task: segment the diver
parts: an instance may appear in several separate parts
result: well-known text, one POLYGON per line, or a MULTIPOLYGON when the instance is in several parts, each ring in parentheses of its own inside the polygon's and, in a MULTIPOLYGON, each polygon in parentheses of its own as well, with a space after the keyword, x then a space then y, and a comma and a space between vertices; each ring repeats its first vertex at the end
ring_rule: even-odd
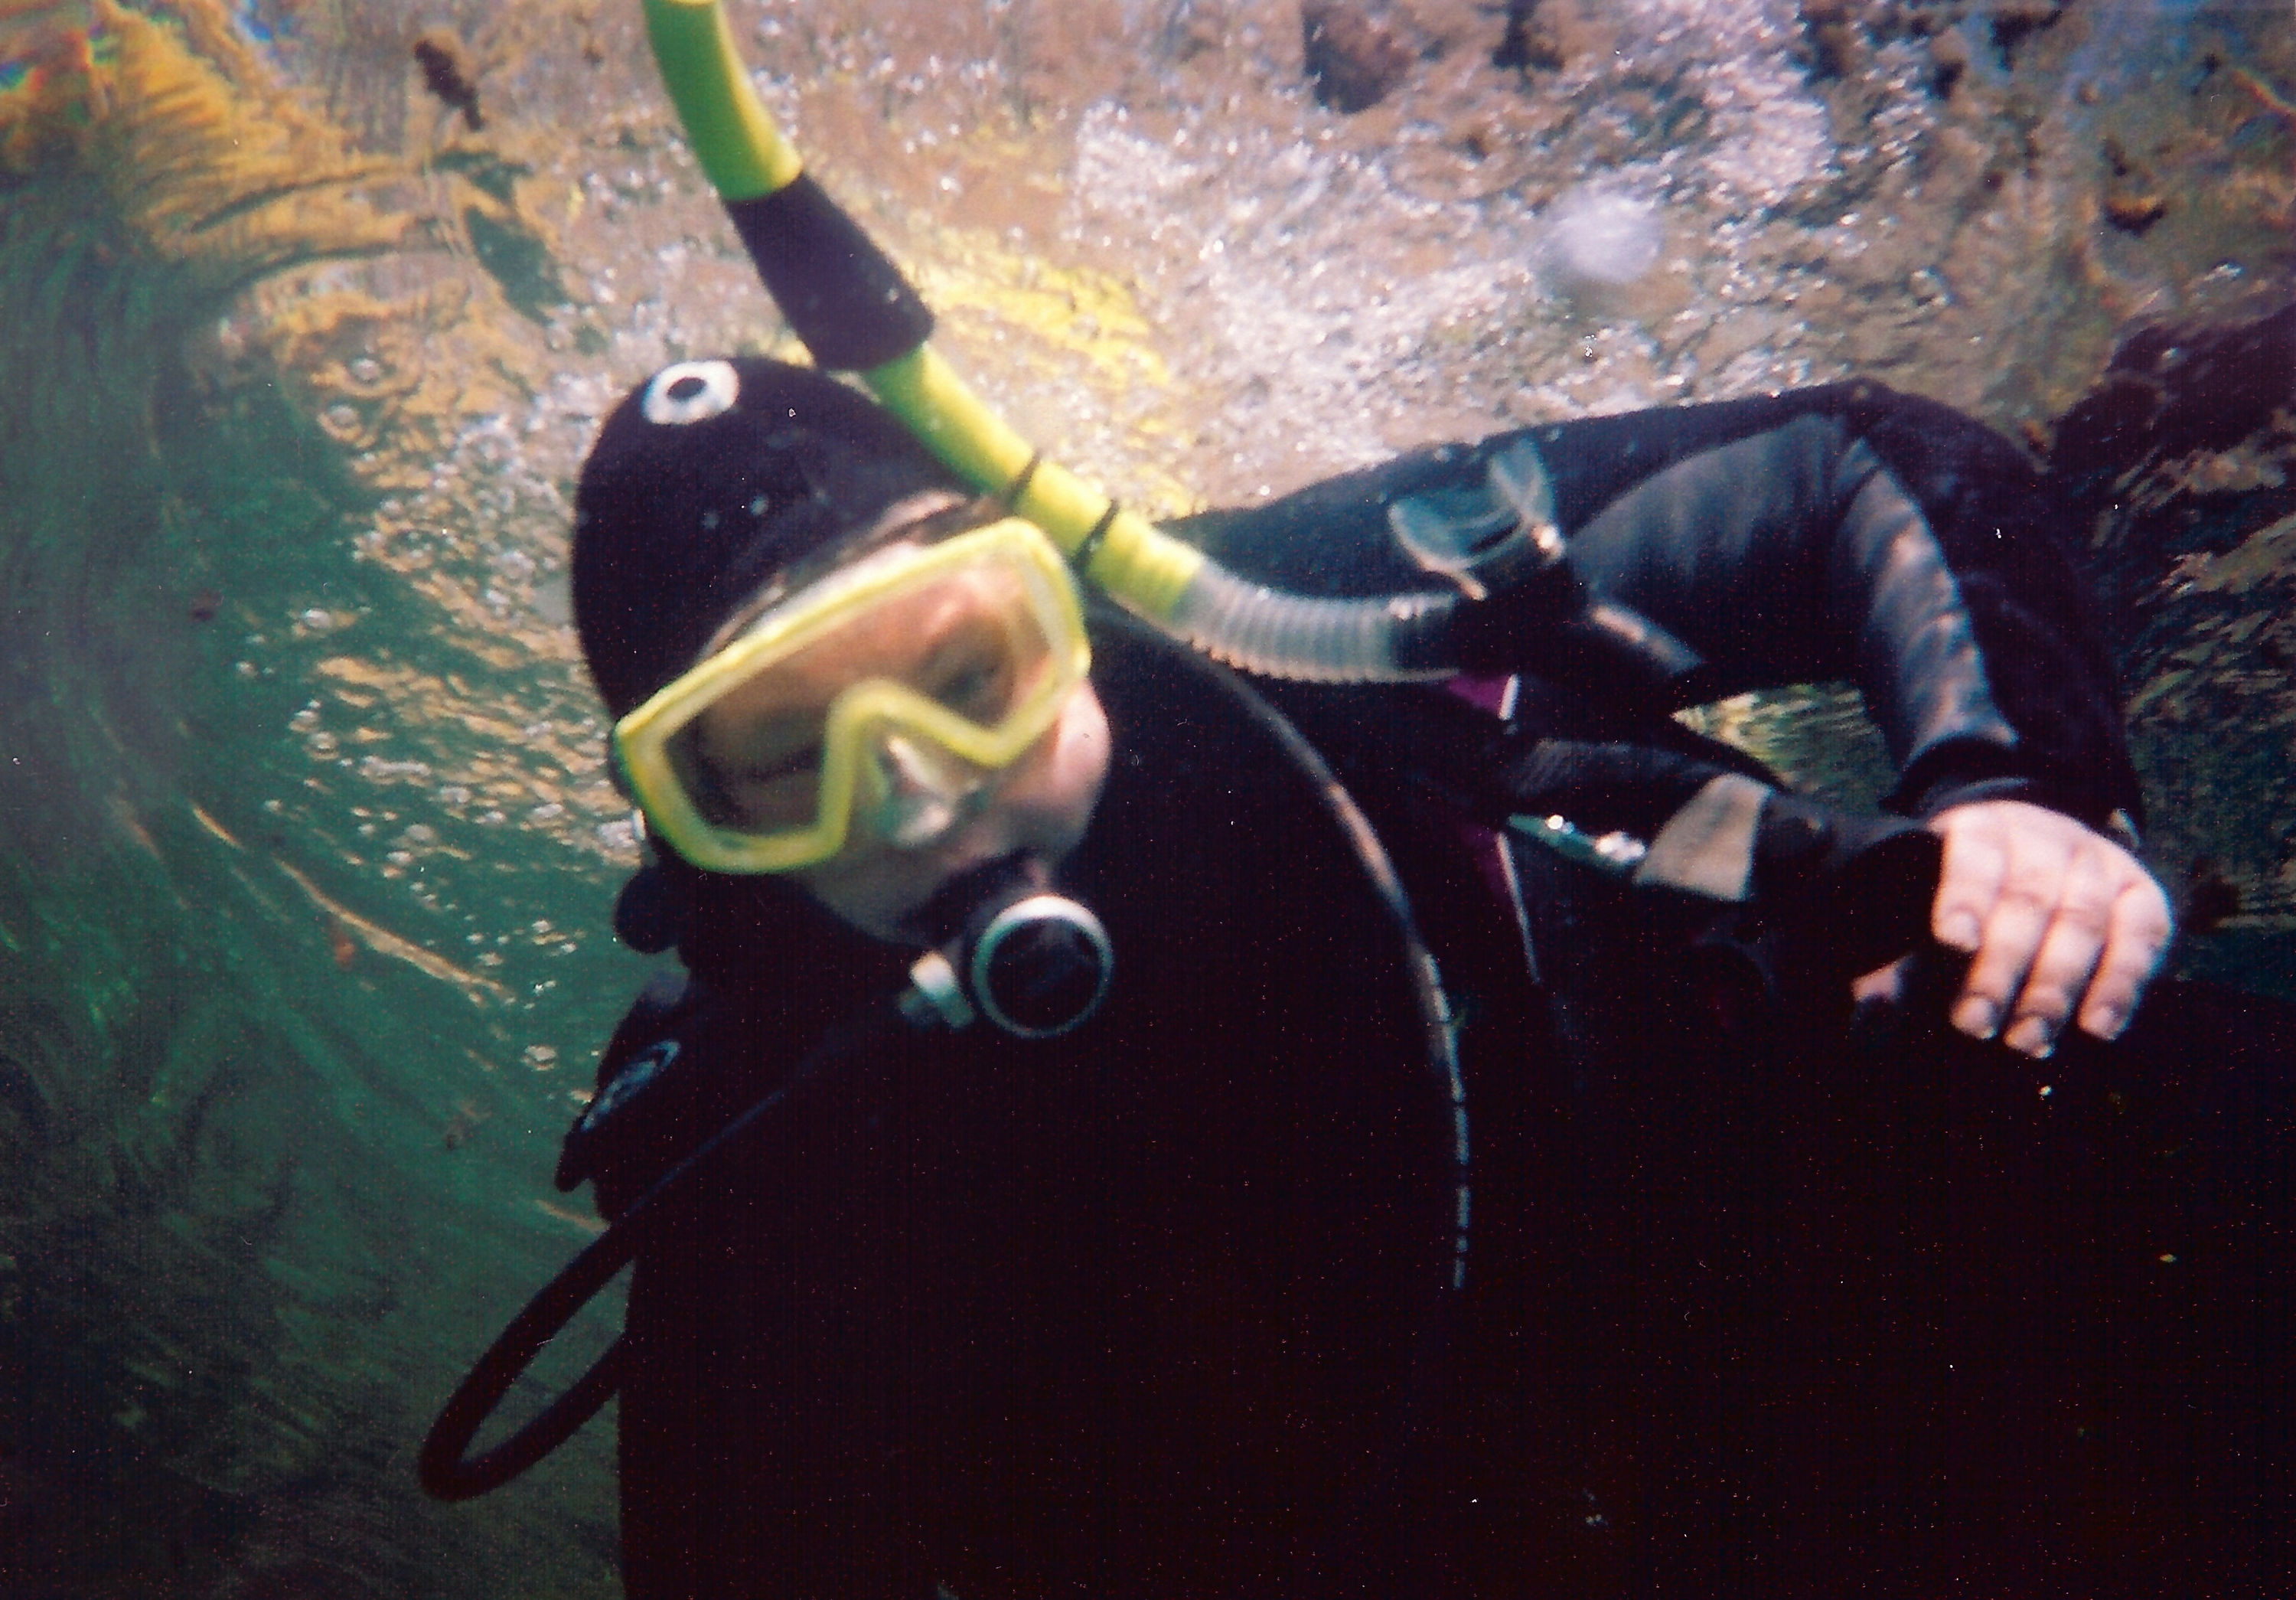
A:
POLYGON ((610 414, 579 477, 572 559, 576 623, 648 852, 615 907, 627 942, 679 957, 616 1030, 558 1168, 613 1224, 487 1353, 424 1446, 425 1484, 456 1497, 507 1478, 618 1392, 624 1584, 631 1596, 2010 1593, 2228 1592, 2270 1559, 2263 1513, 2284 1482, 2284 1383, 2259 1332, 2284 1315, 2286 1033, 2152 981, 2172 933, 2168 896, 2134 853, 2143 810, 2106 656, 2047 485, 2009 443, 1947 407, 1864 383, 1557 424, 1420 450, 1262 505, 1153 529, 1029 452, 931 359, 929 314, 767 124, 707 0, 648 0, 657 53, 701 161, 816 369, 748 357, 678 362, 610 414), (1829 678, 1856 683, 1897 767, 1882 815, 1819 806, 1671 713, 1741 690, 1829 678), (511 1441, 465 1462, 479 1424, 574 1305, 635 1259, 624 1335, 592 1374, 511 1441))
MULTIPOLYGON (((1262 506, 1181 523, 1240 571, 1294 587, 1381 592, 1426 574, 1399 532, 1417 517, 1473 521, 1528 450, 1549 475, 1570 560, 1611 595, 1678 634, 1718 675, 1710 689, 1844 676, 1860 684, 1901 765, 1895 804, 1945 842, 1935 897, 1888 875, 1841 891, 1857 821, 1802 804, 1652 709, 1566 696, 1525 673, 1496 683, 1255 686, 1112 609, 1085 604, 1037 530, 968 489, 871 400, 812 370, 731 359, 666 369, 610 417, 580 479, 574 556, 577 618, 625 781, 643 808, 653 858, 624 894, 618 925, 641 948, 676 946, 681 979, 642 1000, 610 1047, 561 1181, 595 1185, 610 1218, 829 1039, 837 1070, 718 1167, 641 1248, 620 1366, 626 1579, 631 1595, 1531 1592, 1530 1578, 1636 1558, 1589 1555, 1589 1516, 1630 1547, 1713 1513, 1705 1562, 1732 1537, 1713 1497, 1754 1487, 1695 1403, 1645 1462, 1605 1461, 1605 1429, 1654 1431, 1649 1378, 1618 1370, 1661 1299, 1749 1337, 1752 1305, 1723 1306, 1668 1244, 1625 1246, 1647 1282, 1602 1282, 1564 1236, 1702 1228, 1718 1253, 1758 1247, 1694 1217, 1729 1197, 1779 1202, 1747 1175, 1617 1113, 1621 1094, 1712 1099, 1718 1079, 1765 1107, 1703 1126, 1759 1164, 1765 1120, 1799 1105, 1780 1062, 1873 1071, 1841 1044, 1886 957, 1935 941, 1968 956, 1951 993, 1926 997, 1974 1038, 2042 1056, 2067 1032, 2117 1033, 2169 934, 2165 898, 2112 831, 2139 802, 2110 683, 2045 505, 2018 455, 1944 408, 1866 385, 1584 422, 1407 456, 1262 506), (976 956, 983 922, 1049 902, 1073 949, 1000 997, 976 956), (1399 931, 1324 787, 1337 778, 1390 853, 1417 922, 1399 931), (1425 1044, 1407 968, 1430 956, 1446 989, 1447 1063, 1425 1044), (1716 1182, 1662 1196, 1617 1171, 1664 1150, 1716 1182), (874 997, 910 991, 908 1023, 839 1035, 874 997), (1635 1468, 1710 1473, 1685 1510, 1635 1468), (1894 884, 1898 924, 1847 936, 1894 884), (1545 820, 1568 812, 1580 847, 1557 848, 1545 820)), ((2005 1052, 1973 1069, 2031 1093, 2005 1052)))

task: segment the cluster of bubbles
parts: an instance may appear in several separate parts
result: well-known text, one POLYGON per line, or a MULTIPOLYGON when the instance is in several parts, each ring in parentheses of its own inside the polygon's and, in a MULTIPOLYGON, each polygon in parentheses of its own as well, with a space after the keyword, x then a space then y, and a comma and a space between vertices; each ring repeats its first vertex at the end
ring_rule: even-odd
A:
MULTIPOLYGON (((1843 158, 1800 51, 1800 13, 1787 0, 1638 0, 1611 18, 1612 50, 1570 64, 1529 89, 1488 74, 1473 98, 1506 108, 1505 118, 1462 128, 1450 108, 1408 99, 1352 121, 1292 93, 1243 106, 1094 104, 1077 121, 1066 236, 1129 259, 1206 392, 1221 399, 1201 431, 1219 466, 1216 494, 1262 493, 1464 428, 1687 398, 1718 398, 1800 379, 1825 364, 1789 308, 1817 250, 1780 250, 1776 235, 1782 214, 1824 208, 1844 179, 1843 158), (1752 302, 1773 308, 1756 338, 1708 336, 1752 302), (1759 251, 1713 248, 1733 226, 1759 251), (1292 461, 1270 460, 1273 415, 1292 461)), ((1885 160, 1904 161, 1923 131, 1919 111, 1897 113, 1885 160)))

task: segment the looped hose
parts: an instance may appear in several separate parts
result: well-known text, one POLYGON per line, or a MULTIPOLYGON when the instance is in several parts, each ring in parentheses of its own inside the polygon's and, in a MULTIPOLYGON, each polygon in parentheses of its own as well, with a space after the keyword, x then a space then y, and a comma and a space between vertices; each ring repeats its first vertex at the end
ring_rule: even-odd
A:
POLYGON ((624 1340, 619 1337, 576 1383, 505 1440, 472 1458, 465 1456, 480 1428, 547 1343, 636 1255, 650 1228, 678 1196, 800 1091, 833 1075, 827 1070, 906 1027, 890 1005, 873 1003, 855 1018, 829 1030, 800 1061, 782 1087, 759 1099, 660 1177, 536 1295, 480 1358, 442 1408, 422 1445, 416 1468, 424 1492, 450 1503, 481 1495, 511 1481, 551 1453, 603 1407, 619 1387, 624 1340))
POLYGON ((430 1497, 452 1503, 482 1495, 511 1481, 546 1456, 594 1415, 619 1388, 623 1340, 619 1337, 583 1377, 510 1438, 473 1458, 464 1456, 479 1429, 549 1341, 633 1258, 640 1241, 638 1230, 624 1219, 586 1247, 520 1312, 459 1385, 429 1432, 417 1461, 420 1484, 430 1497))

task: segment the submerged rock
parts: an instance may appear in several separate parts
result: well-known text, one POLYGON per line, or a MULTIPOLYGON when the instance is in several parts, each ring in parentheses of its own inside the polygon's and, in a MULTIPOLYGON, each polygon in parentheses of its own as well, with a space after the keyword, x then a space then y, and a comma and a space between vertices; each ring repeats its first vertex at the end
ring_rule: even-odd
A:
POLYGON ((1559 30, 1554 25, 1552 4, 1542 9, 1538 0, 1509 0, 1503 38, 1491 57, 1494 66, 1521 70, 1554 70, 1565 66, 1569 56, 1559 30))
POLYGON ((1813 75, 1821 78, 1842 78, 1856 70, 1862 58, 1862 45, 1851 16, 1849 0, 1800 0, 1800 19, 1812 54, 1813 75))
POLYGON ((2006 53, 2028 36, 2055 24, 2064 10, 2063 0, 1997 0, 1989 15, 1994 40, 2006 53))
POLYGON ((1308 0, 1301 9, 1307 72, 1320 103, 1345 114, 1365 111, 1378 103, 1398 85, 1411 66, 1412 53, 1385 21, 1344 0, 1308 0))
POLYGON ((2149 326, 2135 332, 2119 346, 2097 386, 2056 423, 2051 470, 2060 480, 2094 480, 2116 477, 2146 463, 2229 446, 2270 423, 2276 411, 2296 405, 2296 304, 2254 320, 2216 327, 2149 326))
POLYGON ((2151 324, 2126 338, 2095 390, 2058 420, 2049 459, 2051 489, 2087 540, 2086 559, 2112 620, 2116 656, 2129 693, 2131 742, 2152 800, 2147 839, 2156 857, 2186 880, 2185 965, 2206 974, 2287 987, 2292 971, 2286 939, 2296 925, 2296 865, 2286 783, 2296 701, 2296 304, 2250 321, 2214 326, 2151 324))
POLYGON ((2103 153, 2109 170, 2102 207, 2108 222, 2125 232, 2140 234, 2166 215, 2167 202, 2144 170, 2127 152, 2117 139, 2108 135, 2103 143, 2103 153))

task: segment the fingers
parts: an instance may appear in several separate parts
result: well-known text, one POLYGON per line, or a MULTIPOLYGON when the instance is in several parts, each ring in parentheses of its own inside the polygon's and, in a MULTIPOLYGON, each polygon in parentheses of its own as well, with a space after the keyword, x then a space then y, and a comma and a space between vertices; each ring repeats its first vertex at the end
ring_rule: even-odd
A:
POLYGON ((2047 915, 2046 927, 2016 990, 2002 1039, 2012 1048, 2036 1058, 2046 1056, 2088 988, 2103 954, 2115 887, 2102 873, 2086 869, 2085 857, 2077 854, 2062 876, 2056 906, 2047 915))
POLYGON ((2078 1025, 2085 1031, 2102 1038, 2117 1038, 2133 1013, 2144 987, 2156 970, 2173 934, 2173 924, 2165 895, 2148 874, 2143 882, 2125 890, 2115 901, 2105 952, 2081 1005, 2078 1025))
POLYGON ((1933 906, 1932 934, 1939 944, 1972 956, 1978 952, 1992 912, 2000 898, 2008 869, 2006 829, 1997 825, 1979 805, 1954 808, 1941 814, 1931 825, 1945 838, 1939 892, 1933 906))
MULTIPOLYGON (((1988 811, 1948 831, 1938 915, 1941 941, 1969 950, 1973 957, 1951 1014, 1952 1025, 1979 1038, 1994 1038, 2009 1023, 2020 1045, 2030 1049, 2034 1017, 2011 1018, 2011 1004, 2021 997, 2050 928, 2070 862, 2070 842, 2041 830, 2020 831, 2014 819, 1988 811)), ((2076 959, 2070 948, 2061 947, 2057 959, 2064 966, 2076 959)), ((2035 995, 2034 1005, 2046 1007, 2051 997, 2035 995)))
POLYGON ((2008 1046, 2037 1058, 2048 1054, 2069 1020, 2102 1038, 2117 1036, 2166 949, 2171 928, 2165 895, 2139 863, 2120 847, 2066 816, 2017 801, 1978 802, 1945 812, 1931 824, 1946 839, 1943 871, 1931 927, 1940 943, 1969 952, 1972 960, 1950 1018, 1955 1027, 1980 1038, 2000 1038, 2008 1046))

